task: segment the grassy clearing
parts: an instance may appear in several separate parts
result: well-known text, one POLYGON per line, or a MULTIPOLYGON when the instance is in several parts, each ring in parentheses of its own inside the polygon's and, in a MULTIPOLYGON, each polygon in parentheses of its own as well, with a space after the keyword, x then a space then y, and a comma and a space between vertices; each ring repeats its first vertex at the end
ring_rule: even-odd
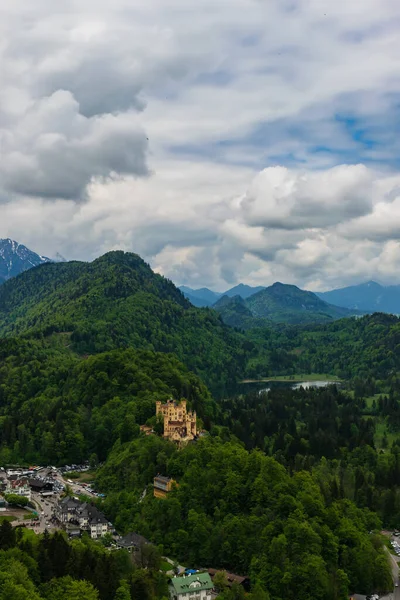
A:
POLYGON ((37 519, 38 517, 38 515, 33 513, 30 513, 25 516, 24 517, 25 520, 37 519))
POLYGON ((375 445, 377 449, 383 449, 383 440, 386 432, 387 443, 388 441, 388 447, 390 447, 395 439, 398 438, 398 434, 392 432, 388 430, 387 425, 384 419, 377 417, 375 425, 375 445))
POLYGON ((79 472, 71 471, 73 472, 67 472, 63 474, 64 479, 70 479, 76 481, 82 482, 86 482, 93 481, 95 477, 95 471, 91 471, 79 472))
POLYGON ((382 394, 376 394, 372 396, 370 396, 365 398, 366 403, 366 407, 369 409, 371 409, 374 401, 374 399, 377 403, 379 398, 382 394))
POLYGON ((300 383, 306 381, 330 381, 339 382, 341 381, 337 376, 329 374, 322 374, 311 373, 307 374, 298 374, 278 376, 272 376, 267 378, 257 379, 247 379, 240 382, 241 383, 247 383, 270 382, 281 382, 300 383))
POLYGON ((174 565, 172 565, 166 561, 161 561, 160 568, 163 572, 167 572, 171 570, 172 570, 173 566, 174 565))
POLYGON ((68 478, 73 480, 75 479, 79 479, 80 474, 78 472, 72 471, 70 472, 65 472, 64 474, 64 478, 68 478))
POLYGON ((5 521, 12 522, 17 520, 17 517, 13 516, 12 516, 2 515, 4 516, 0 516, 0 524, 4 522, 5 521))

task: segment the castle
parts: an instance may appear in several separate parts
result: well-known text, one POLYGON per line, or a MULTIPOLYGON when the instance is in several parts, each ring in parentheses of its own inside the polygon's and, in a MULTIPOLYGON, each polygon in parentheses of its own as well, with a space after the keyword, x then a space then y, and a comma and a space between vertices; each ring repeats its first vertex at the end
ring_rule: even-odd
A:
POLYGON ((185 442, 193 439, 197 436, 196 412, 187 411, 186 404, 187 404, 186 400, 182 400, 178 403, 172 399, 163 404, 159 401, 156 402, 156 415, 163 415, 164 419, 164 437, 177 442, 185 442))

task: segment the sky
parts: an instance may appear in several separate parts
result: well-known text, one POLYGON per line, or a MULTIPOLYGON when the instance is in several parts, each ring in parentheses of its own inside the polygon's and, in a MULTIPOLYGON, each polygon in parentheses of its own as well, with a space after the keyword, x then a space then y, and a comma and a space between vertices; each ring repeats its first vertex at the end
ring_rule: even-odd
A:
POLYGON ((119 0, 6 0, 0 0, 0 237, 10 237, 44 255, 53 256, 58 252, 68 259, 90 260, 112 249, 137 252, 157 271, 179 284, 223 290, 241 282, 255 286, 280 281, 319 291, 375 279, 384 284, 400 284, 400 56, 398 45, 400 30, 400 3, 393 0, 359 0, 334 2, 326 0, 119 0))

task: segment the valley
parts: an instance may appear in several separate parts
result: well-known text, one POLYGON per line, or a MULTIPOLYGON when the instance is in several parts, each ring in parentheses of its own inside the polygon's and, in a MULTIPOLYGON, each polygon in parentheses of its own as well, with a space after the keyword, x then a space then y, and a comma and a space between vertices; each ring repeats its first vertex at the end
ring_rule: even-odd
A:
MULTIPOLYGON (((152 544, 151 567, 144 587, 153 598, 168 582, 160 566, 161 555, 195 570, 217 569, 247 577, 255 595, 259 584, 271 600, 285 596, 297 600, 302 593, 324 600, 335 590, 335 600, 350 592, 388 591, 393 583, 380 532, 383 527, 397 527, 400 517, 400 405, 399 318, 381 314, 330 319, 319 323, 272 323, 263 315, 253 328, 228 327, 213 309, 193 307, 174 285, 155 273, 136 255, 114 251, 91 263, 49 263, 30 269, 0 286, 0 426, 1 430, 0 465, 23 464, 71 465, 60 481, 72 498, 82 496, 121 536, 136 535, 152 544), (154 407, 167 401, 186 399, 188 415, 196 414, 196 426, 189 436, 183 422, 170 425, 177 435, 168 437, 154 407), (92 464, 95 494, 73 467, 87 460, 92 464), (161 476, 170 486, 161 498, 154 494, 153 482, 161 476), (285 582, 289 577, 298 583, 288 591, 285 582), (365 564, 376 564, 376 569, 365 570, 365 564)), ((280 285, 248 296, 257 307, 265 295, 272 307, 290 307, 291 314, 313 311, 320 301, 312 295, 305 301, 301 289, 280 285)), ((39 532, 49 529, 55 537, 74 530, 80 536, 67 542, 73 553, 85 536, 72 521, 57 526, 46 510, 39 532)), ((114 600, 117 583, 99 590, 100 600, 114 600)), ((144 576, 144 565, 135 563, 135 577, 144 576)), ((90 543, 114 552, 95 538, 90 543)), ((177 403, 176 411, 186 409, 186 404, 177 403)), ((43 505, 50 510, 52 500, 43 505)))

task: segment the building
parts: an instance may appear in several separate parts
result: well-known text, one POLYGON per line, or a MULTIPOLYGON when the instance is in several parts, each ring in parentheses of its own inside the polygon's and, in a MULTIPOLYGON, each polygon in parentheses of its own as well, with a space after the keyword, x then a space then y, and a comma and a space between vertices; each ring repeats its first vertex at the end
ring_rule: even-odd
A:
POLYGON ((103 537, 108 533, 109 529, 108 521, 102 512, 98 510, 95 506, 88 503, 83 503, 78 510, 78 521, 82 532, 83 531, 88 531, 92 539, 97 539, 103 537))
POLYGON ((11 494, 26 497, 31 502, 31 490, 28 484, 26 479, 15 479, 10 481, 9 481, 6 487, 5 491, 5 495, 11 494))
POLYGON ((116 540, 116 544, 119 548, 127 550, 131 553, 135 555, 135 558, 140 558, 143 547, 147 545, 151 545, 151 542, 141 535, 134 532, 132 532, 116 540))
POLYGON ((187 405, 186 400, 182 400, 178 403, 172 399, 163 404, 159 401, 156 402, 156 415, 160 415, 163 416, 164 422, 164 437, 177 442, 184 442, 192 440, 197 436, 197 421, 196 412, 187 411, 187 405))
POLYGON ((109 529, 109 525, 108 521, 102 512, 98 510, 96 506, 88 503, 82 503, 76 498, 66 497, 57 504, 55 511, 55 515, 60 522, 64 525, 67 531, 72 532, 79 528, 81 533, 85 531, 89 533, 92 539, 97 539, 102 537, 108 533, 109 529))
POLYGON ((50 482, 45 481, 41 479, 29 478, 28 483, 30 487, 33 492, 42 493, 46 492, 51 493, 53 492, 53 484, 50 482))
POLYGON ((168 493, 172 490, 173 484, 177 485, 175 481, 171 478, 161 475, 157 475, 154 479, 153 483, 154 485, 154 497, 159 498, 166 498, 168 493))
POLYGON ((246 591, 250 591, 250 581, 249 577, 245 576, 238 575, 228 572, 224 570, 221 570, 210 568, 208 572, 213 582, 214 577, 216 573, 221 573, 221 572, 225 575, 227 584, 230 587, 235 583, 242 586, 246 591))
POLYGON ((140 427, 140 431, 146 435, 146 436, 151 435, 154 433, 152 427, 145 425, 141 425, 140 427))
POLYGON ((77 521, 77 510, 81 503, 79 500, 66 496, 56 505, 55 510, 55 515, 59 522, 63 524, 73 521, 77 521))
POLYGON ((211 579, 208 573, 196 573, 196 574, 188 576, 183 575, 182 577, 173 577, 169 585, 169 591, 171 600, 211 600, 211 594, 213 586, 211 579))

